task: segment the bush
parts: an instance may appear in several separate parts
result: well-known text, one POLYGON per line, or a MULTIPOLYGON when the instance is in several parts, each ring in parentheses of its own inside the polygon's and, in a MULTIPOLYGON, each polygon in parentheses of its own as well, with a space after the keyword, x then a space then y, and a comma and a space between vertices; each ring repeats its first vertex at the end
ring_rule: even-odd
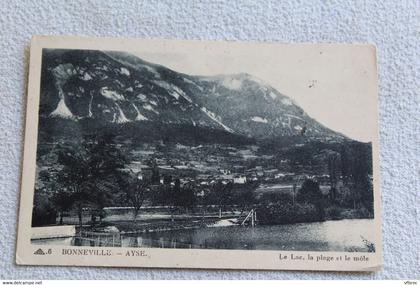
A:
POLYGON ((51 225, 56 223, 56 214, 57 214, 49 200, 46 194, 40 194, 37 192, 35 192, 34 203, 34 205, 32 213, 32 227, 37 227, 42 226, 51 225))
POLYGON ((337 206, 331 206, 325 210, 326 218, 329 219, 333 220, 337 220, 342 218, 342 215, 343 209, 337 206))

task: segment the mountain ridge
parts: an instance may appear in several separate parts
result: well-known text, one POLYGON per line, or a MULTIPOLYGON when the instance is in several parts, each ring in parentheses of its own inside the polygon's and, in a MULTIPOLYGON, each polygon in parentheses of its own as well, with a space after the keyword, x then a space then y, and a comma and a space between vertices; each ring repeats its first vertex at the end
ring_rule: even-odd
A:
POLYGON ((262 139, 286 136, 304 136, 309 139, 339 141, 347 138, 345 136, 327 128, 309 116, 291 99, 261 80, 247 73, 226 75, 204 76, 191 75, 180 73, 163 66, 145 61, 138 57, 124 52, 81 50, 43 50, 42 80, 40 116, 77 120, 90 118, 111 123, 124 124, 130 122, 155 121, 170 124, 181 124, 196 127, 212 128, 253 138, 262 139))

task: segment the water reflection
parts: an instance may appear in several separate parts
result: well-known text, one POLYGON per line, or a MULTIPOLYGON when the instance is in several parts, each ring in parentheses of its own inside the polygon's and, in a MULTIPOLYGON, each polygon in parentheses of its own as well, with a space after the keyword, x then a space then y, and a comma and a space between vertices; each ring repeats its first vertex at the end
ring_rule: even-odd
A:
POLYGON ((350 249, 361 251, 366 250, 361 237, 374 241, 374 221, 367 219, 360 220, 350 220, 332 221, 286 225, 247 227, 229 227, 190 229, 136 234, 138 235, 112 234, 93 236, 76 237, 68 239, 54 240, 55 244, 61 244, 87 246, 105 246, 159 248, 184 248, 207 249, 225 249, 290 250, 321 251, 346 251, 350 249))

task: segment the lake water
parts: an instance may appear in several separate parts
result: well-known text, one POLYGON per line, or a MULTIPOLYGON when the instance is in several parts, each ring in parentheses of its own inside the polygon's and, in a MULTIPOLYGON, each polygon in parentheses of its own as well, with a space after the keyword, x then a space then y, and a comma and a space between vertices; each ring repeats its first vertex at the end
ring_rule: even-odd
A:
MULTIPOLYGON (((320 251, 346 251, 351 250, 363 251, 367 250, 361 238, 374 242, 374 221, 370 219, 351 219, 345 220, 285 225, 246 227, 237 226, 227 227, 217 227, 146 233, 134 235, 120 235, 106 238, 103 237, 89 240, 83 240, 82 245, 87 246, 118 246, 126 247, 183 248, 210 249, 275 250, 320 251)), ((75 245, 75 237, 66 239, 44 240, 32 241, 38 243, 75 245)))

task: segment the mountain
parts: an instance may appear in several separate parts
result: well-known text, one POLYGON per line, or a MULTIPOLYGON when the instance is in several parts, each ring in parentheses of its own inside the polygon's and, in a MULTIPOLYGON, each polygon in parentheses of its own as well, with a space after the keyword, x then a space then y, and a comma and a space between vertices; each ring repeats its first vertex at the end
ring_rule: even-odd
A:
POLYGON ((156 123, 172 126, 187 126, 214 130, 257 139, 273 139, 279 137, 300 136, 310 140, 337 141, 345 139, 345 137, 325 127, 310 117, 292 100, 261 80, 245 73, 231 75, 203 76, 188 75, 171 70, 163 66, 150 63, 128 53, 109 51, 43 49, 40 114, 41 118, 60 118, 73 121, 78 121, 88 118, 111 125, 118 124, 123 128, 127 123, 134 122, 138 125, 156 123))

